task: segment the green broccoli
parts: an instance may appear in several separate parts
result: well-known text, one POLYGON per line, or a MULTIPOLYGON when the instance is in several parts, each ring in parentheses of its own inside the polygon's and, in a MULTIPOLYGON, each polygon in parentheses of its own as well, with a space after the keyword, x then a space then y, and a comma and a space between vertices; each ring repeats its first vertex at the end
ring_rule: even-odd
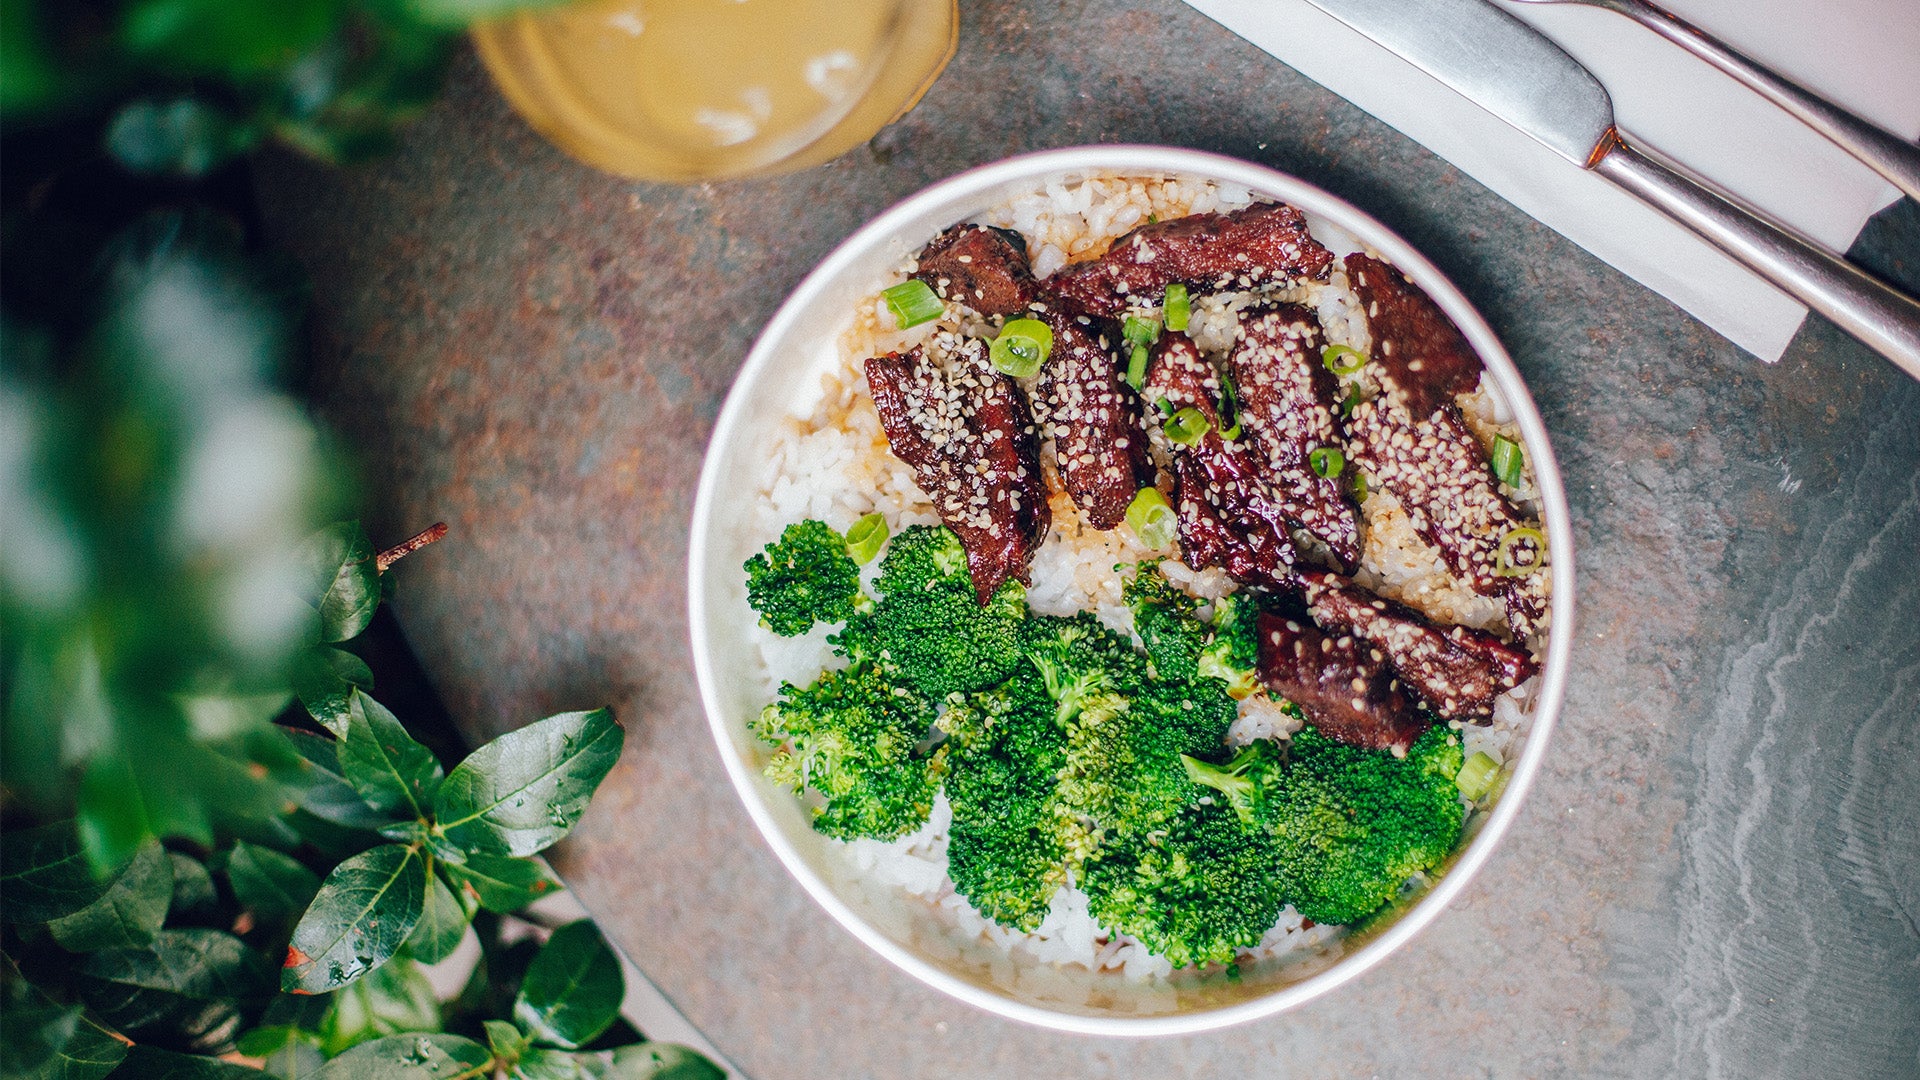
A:
POLYGON ((1082 877, 1095 918, 1108 930, 1131 935, 1178 967, 1232 961, 1236 950, 1257 944, 1276 921, 1286 902, 1281 887, 1280 849, 1269 832, 1245 824, 1230 808, 1194 800, 1186 804, 1159 829, 1118 837, 1089 862, 1082 877))
POLYGON ((869 661, 881 666, 893 679, 938 702, 951 694, 980 691, 1003 683, 1019 663, 1020 628, 1027 615, 1024 587, 1014 580, 1003 585, 984 608, 978 604, 961 545, 952 532, 944 527, 917 526, 906 529, 890 541, 874 584, 882 599, 870 610, 850 619, 847 626, 830 640, 841 654, 856 662, 869 661))
POLYGON ((1195 616, 1196 600, 1168 581, 1159 571, 1157 562, 1141 562, 1130 576, 1123 576, 1122 598, 1133 613, 1136 632, 1144 644, 1156 676, 1161 679, 1190 681, 1197 677, 1197 662, 1207 639, 1207 627, 1195 616))
POLYGON ((1260 609, 1256 598, 1249 592, 1234 593, 1215 601, 1211 637, 1197 658, 1198 675, 1225 681, 1227 694, 1238 701, 1264 691, 1257 672, 1257 638, 1256 621, 1260 609))
POLYGON ((837 839, 869 838, 891 840, 914 830, 927 820, 935 793, 945 773, 946 749, 940 746, 925 754, 915 752, 929 733, 934 710, 924 698, 891 684, 881 672, 865 664, 825 673, 808 688, 783 684, 778 701, 765 709, 756 725, 756 735, 779 748, 765 769, 766 776, 799 792, 811 788, 825 799, 814 811, 814 828, 837 839))
POLYGON ((1339 743, 1308 727, 1295 734, 1283 749, 1275 743, 1257 743, 1223 767, 1188 758, 1187 772, 1195 781, 1215 789, 1242 820, 1269 831, 1279 848, 1286 897, 1302 915, 1321 923, 1344 924, 1364 918, 1392 899, 1410 876, 1436 866, 1452 851, 1460 835, 1465 812, 1454 779, 1463 761, 1458 739, 1444 728, 1434 728, 1415 741, 1405 758, 1339 743))
POLYGON ((761 625, 785 637, 805 634, 817 623, 842 623, 872 604, 860 590, 860 568, 848 554, 844 537, 822 521, 806 520, 789 525, 778 540, 745 562, 749 603, 761 616, 761 625))
POLYGON ((1144 683, 1144 667, 1136 650, 1125 638, 1104 626, 1093 614, 1084 612, 1070 617, 1041 616, 1028 619, 1022 628, 1020 649, 1045 681, 1047 689, 1058 705, 1058 721, 1065 725, 1085 710, 1124 708, 1124 697, 1144 683))
POLYGON ((1072 824, 1056 799, 1056 778, 1065 761, 1066 732, 1056 720, 1056 707, 1038 673, 1027 667, 999 688, 967 697, 943 714, 939 726, 949 734, 949 773, 945 787, 953 812, 948 851, 949 871, 958 892, 981 912, 1002 925, 1030 931, 1045 917, 1051 897, 1066 880, 1064 834, 1072 824))

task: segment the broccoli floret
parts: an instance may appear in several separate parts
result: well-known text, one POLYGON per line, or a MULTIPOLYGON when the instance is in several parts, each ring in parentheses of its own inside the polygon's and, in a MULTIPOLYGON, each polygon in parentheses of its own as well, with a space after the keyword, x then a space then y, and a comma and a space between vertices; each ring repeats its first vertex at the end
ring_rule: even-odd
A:
POLYGON ((1308 727, 1292 737, 1284 750, 1272 743, 1258 743, 1223 767, 1187 760, 1189 776, 1223 794, 1222 802, 1275 837, 1284 873, 1286 896, 1303 916, 1322 923, 1345 924, 1364 918, 1392 899, 1409 877, 1437 865, 1452 851, 1460 835, 1465 812, 1453 780, 1463 760, 1457 739, 1444 728, 1434 728, 1416 740, 1405 758, 1339 743, 1308 727))
POLYGON ((844 629, 830 639, 841 654, 854 661, 876 663, 895 680, 938 702, 953 693, 971 693, 1003 683, 1020 662, 1020 632, 1027 613, 1024 587, 1014 580, 1002 585, 984 608, 978 604, 961 546, 952 532, 942 527, 915 526, 891 539, 874 585, 883 595, 872 610, 852 618, 844 629))
POLYGON ((1122 598, 1133 612, 1135 631, 1143 641, 1157 678, 1189 682, 1197 677, 1197 663, 1208 636, 1207 626, 1195 616, 1196 601, 1166 579, 1153 562, 1143 562, 1123 581, 1122 598))
POLYGON ((1044 680, 1047 690, 1057 704, 1059 722, 1068 723, 1085 710, 1124 708, 1124 697, 1143 684, 1145 674, 1140 656, 1125 638, 1104 626, 1089 612, 1067 617, 1042 616, 1030 619, 1023 625, 1021 650, 1044 680))
POLYGON ((825 672, 810 687, 782 686, 779 700, 765 709, 755 727, 760 739, 779 747, 764 771, 769 778, 798 792, 811 788, 825 799, 814 811, 813 827, 825 835, 840 839, 894 839, 923 825, 945 771, 946 749, 940 746, 923 755, 915 752, 930 730, 933 709, 923 698, 892 684, 872 666, 858 665, 849 669, 825 672))
POLYGON ((1232 961, 1236 949, 1254 946, 1274 924, 1284 906, 1278 847, 1269 833, 1244 823, 1231 809, 1195 800, 1182 807, 1160 830, 1123 836, 1106 847, 1088 864, 1083 879, 1095 918, 1107 929, 1133 936, 1176 966, 1232 961))
POLYGON ((761 616, 761 624, 779 635, 792 637, 807 633, 816 622, 843 623, 871 603, 860 590, 859 567, 848 554, 843 536, 822 521, 806 520, 787 526, 779 539, 745 562, 749 603, 761 616))
POLYGON ((1066 732, 1055 719, 1056 706, 1036 672, 1026 668, 998 689, 970 696, 946 711, 939 724, 949 735, 950 771, 945 787, 953 812, 948 851, 949 871, 958 892, 983 914, 1003 925, 1031 931, 1045 917, 1050 899, 1066 879, 1064 833, 1073 824, 1056 799, 1056 779, 1066 756, 1066 732))
POLYGON ((1197 658, 1198 675, 1225 681, 1227 694, 1237 701, 1264 691, 1257 674, 1257 642, 1256 619, 1259 613, 1258 602, 1248 593, 1234 593, 1215 602, 1211 637, 1197 658))

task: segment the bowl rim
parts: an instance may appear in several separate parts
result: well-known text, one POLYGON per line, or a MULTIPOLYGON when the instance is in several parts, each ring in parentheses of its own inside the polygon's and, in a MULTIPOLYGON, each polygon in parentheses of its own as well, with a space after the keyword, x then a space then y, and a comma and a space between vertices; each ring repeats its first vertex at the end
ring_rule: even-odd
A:
POLYGON ((726 771, 755 825, 791 875, 845 929, 896 966, 935 989, 1003 1017, 1068 1033, 1134 1037, 1198 1033, 1270 1016, 1303 1004, 1361 975, 1437 919, 1475 877, 1512 824, 1538 774, 1565 694, 1574 628, 1575 553, 1564 487, 1545 425, 1516 367, 1489 325, 1446 276, 1399 235, 1350 203, 1316 186, 1269 167, 1210 152, 1143 144, 1104 144, 1037 151, 982 165, 940 180, 893 205, 840 242, 794 289, 760 333, 733 381, 705 451, 691 523, 687 579, 691 645, 703 707, 726 771), (1244 1002, 1191 1012, 1134 1017, 1086 1015, 1024 1002, 952 976, 885 935, 844 902, 784 836, 755 785, 755 776, 733 751, 706 628, 709 615, 705 588, 713 513, 729 478, 720 474, 718 449, 738 437, 747 407, 745 388, 758 382, 781 358, 774 346, 838 275, 873 248, 899 238, 903 227, 936 206, 1062 172, 1102 175, 1191 174, 1285 201, 1345 229, 1419 285, 1463 332, 1511 406, 1534 466, 1553 563, 1550 633, 1534 715, 1520 759, 1511 769, 1499 802, 1442 879, 1379 935, 1315 974, 1244 1002))

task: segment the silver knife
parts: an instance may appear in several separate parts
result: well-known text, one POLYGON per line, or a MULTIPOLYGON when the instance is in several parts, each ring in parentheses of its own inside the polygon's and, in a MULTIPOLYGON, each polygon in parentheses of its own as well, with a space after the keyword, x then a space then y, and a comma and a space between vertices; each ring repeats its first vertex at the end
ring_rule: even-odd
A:
POLYGON ((1486 0, 1308 0, 1315 5, 1578 166, 1601 175, 1679 222, 1920 380, 1920 303, 1729 196, 1715 193, 1638 151, 1616 128, 1610 97, 1591 73, 1538 31, 1486 0))

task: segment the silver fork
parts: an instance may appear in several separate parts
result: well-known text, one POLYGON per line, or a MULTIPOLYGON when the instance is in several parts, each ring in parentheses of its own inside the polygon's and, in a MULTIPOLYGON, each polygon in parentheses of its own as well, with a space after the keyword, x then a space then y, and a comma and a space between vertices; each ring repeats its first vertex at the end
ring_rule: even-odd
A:
POLYGON ((1718 68, 1776 104, 1886 178, 1909 197, 1920 201, 1920 148, 1880 128, 1801 87, 1697 27, 1646 0, 1514 0, 1521 3, 1577 3, 1622 13, 1718 68))

